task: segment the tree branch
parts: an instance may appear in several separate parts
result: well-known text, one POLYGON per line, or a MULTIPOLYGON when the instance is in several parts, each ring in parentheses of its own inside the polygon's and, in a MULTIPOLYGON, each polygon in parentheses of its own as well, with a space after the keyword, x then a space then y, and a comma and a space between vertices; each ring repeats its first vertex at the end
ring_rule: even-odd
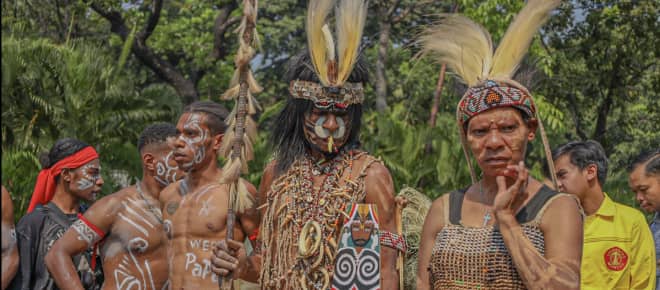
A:
MULTIPOLYGON (((177 69, 174 65, 158 56, 148 47, 143 39, 136 37, 131 48, 134 55, 144 64, 148 67, 159 77, 172 85, 181 97, 184 104, 188 104, 200 99, 197 90, 193 82, 185 78, 177 69)), ((90 6, 97 13, 110 22, 112 32, 118 34, 125 42, 131 30, 126 25, 122 16, 119 12, 112 10, 107 11, 100 6, 96 2, 91 2, 90 6)))
POLYGON ((152 7, 151 14, 148 19, 144 29, 139 36, 142 42, 146 42, 146 40, 150 37, 158 23, 162 8, 162 0, 155 0, 152 7))
POLYGON ((231 1, 228 5, 224 6, 219 12, 216 18, 214 26, 214 45, 211 57, 215 60, 221 59, 225 57, 228 53, 226 49, 226 39, 225 34, 232 26, 241 21, 241 17, 230 17, 231 12, 238 7, 236 1, 231 1))
POLYGON ((582 140, 586 140, 587 139, 587 135, 586 134, 583 130, 581 124, 581 119, 579 114, 578 107, 576 104, 578 104, 576 97, 572 92, 570 92, 565 95, 569 98, 569 103, 575 105, 570 105, 568 106, 572 113, 575 126, 576 133, 582 140))

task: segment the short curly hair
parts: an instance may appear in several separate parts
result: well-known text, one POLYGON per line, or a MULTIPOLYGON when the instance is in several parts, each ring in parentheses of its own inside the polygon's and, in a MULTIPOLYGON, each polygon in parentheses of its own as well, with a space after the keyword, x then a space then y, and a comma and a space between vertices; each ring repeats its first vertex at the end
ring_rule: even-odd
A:
POLYGON ((137 144, 138 151, 141 152, 145 146, 152 144, 160 144, 166 142, 169 137, 177 137, 177 131, 176 127, 172 124, 168 123, 157 123, 148 126, 143 130, 138 139, 137 144))

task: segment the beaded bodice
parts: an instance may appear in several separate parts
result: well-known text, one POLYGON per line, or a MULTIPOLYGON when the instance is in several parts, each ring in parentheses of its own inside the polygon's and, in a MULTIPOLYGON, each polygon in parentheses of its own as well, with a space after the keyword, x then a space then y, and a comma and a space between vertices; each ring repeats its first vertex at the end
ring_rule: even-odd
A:
MULTIPOLYGON (((518 273, 501 234, 495 226, 479 227, 467 227, 462 225, 460 221, 460 214, 464 192, 456 191, 450 194, 447 210, 446 224, 436 237, 429 266, 429 276, 432 289, 527 289, 518 273)), ((540 254, 544 255, 545 241, 543 233, 540 228, 541 217, 549 201, 556 197, 557 193, 544 186, 530 201, 515 218, 520 222, 522 232, 540 254)))
MULTIPOLYGON (((437 235, 431 261, 430 277, 433 289, 526 289, 518 274, 500 233, 492 227, 478 228, 472 228, 459 225, 447 225, 437 235)), ((526 224, 522 226, 522 231, 540 253, 544 254, 544 239, 543 234, 537 225, 526 224)))

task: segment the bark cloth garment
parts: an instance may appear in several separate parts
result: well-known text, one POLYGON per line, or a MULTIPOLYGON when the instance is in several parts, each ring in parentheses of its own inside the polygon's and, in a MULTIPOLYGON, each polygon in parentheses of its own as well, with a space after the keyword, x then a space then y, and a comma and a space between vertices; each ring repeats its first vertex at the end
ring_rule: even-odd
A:
POLYGON ((263 289, 326 289, 332 276, 336 249, 343 217, 341 212, 352 203, 363 203, 366 195, 364 180, 368 169, 373 163, 381 161, 362 151, 353 150, 340 154, 335 158, 332 171, 321 173, 327 176, 319 188, 314 188, 310 193, 301 191, 312 187, 311 172, 315 170, 309 158, 300 158, 293 163, 288 171, 275 180, 268 194, 268 206, 263 222, 261 252, 263 256, 260 285, 263 289), (299 257, 298 242, 307 221, 317 221, 321 228, 321 246, 305 258, 299 257), (353 162, 365 156, 362 168, 352 168, 353 162))
MULTIPOLYGON (((50 202, 43 206, 39 205, 30 213, 24 216, 18 223, 16 229, 19 253, 19 269, 8 289, 13 290, 55 290, 59 289, 48 271, 44 260, 47 253, 55 242, 64 235, 66 231, 78 218, 76 214, 65 214, 54 204, 50 202)), ((85 290, 94 290, 99 289, 103 282, 103 276, 100 257, 96 254, 95 270, 91 269, 93 253, 93 249, 88 249, 83 253, 73 257, 73 262, 85 290)), ((82 206, 80 212, 84 212, 82 206)))
MULTIPOLYGON (((436 237, 429 268, 430 285, 435 289, 527 289, 517 271, 499 230, 493 226, 481 227, 466 227, 461 224, 461 210, 466 190, 458 190, 450 193, 449 202, 445 204, 445 225, 436 237)), ((546 208, 554 199, 565 194, 554 191, 544 185, 521 210, 516 216, 516 220, 520 223, 522 231, 540 253, 544 256, 544 236, 540 228, 541 219, 546 208)))

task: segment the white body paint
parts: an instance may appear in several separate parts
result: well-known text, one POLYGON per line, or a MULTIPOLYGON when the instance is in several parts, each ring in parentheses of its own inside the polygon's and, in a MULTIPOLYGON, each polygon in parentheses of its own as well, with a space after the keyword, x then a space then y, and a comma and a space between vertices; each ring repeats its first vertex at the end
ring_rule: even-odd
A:
MULTIPOLYGON (((159 289, 156 288, 156 283, 153 276, 154 273, 152 263, 148 258, 138 259, 150 249, 150 232, 160 229, 159 218, 163 218, 160 209, 148 210, 146 201, 128 196, 125 200, 121 201, 122 209, 116 216, 122 221, 121 227, 117 228, 113 224, 112 236, 110 240, 106 242, 103 248, 104 259, 115 258, 118 253, 124 253, 119 258, 119 262, 112 273, 115 282, 114 289, 119 290, 157 290, 169 289, 169 280, 159 289)), ((160 240, 151 238, 151 242, 160 240)), ((163 253, 163 259, 165 259, 165 253, 163 253)), ((164 238, 161 242, 165 242, 164 238)))

